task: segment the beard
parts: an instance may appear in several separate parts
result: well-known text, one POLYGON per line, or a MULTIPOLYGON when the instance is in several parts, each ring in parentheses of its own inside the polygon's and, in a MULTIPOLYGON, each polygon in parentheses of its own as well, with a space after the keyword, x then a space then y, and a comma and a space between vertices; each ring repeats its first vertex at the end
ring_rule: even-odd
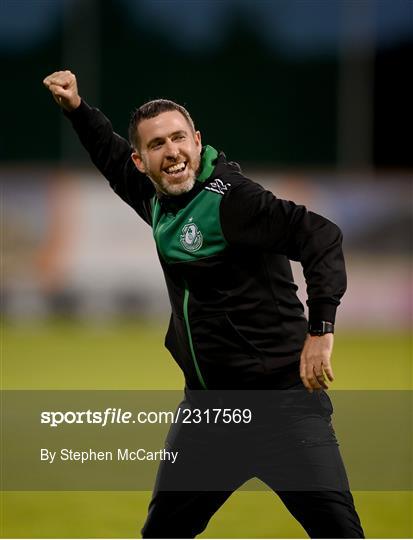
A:
POLYGON ((156 189, 162 193, 169 196, 177 196, 188 192, 194 187, 196 179, 196 173, 191 172, 190 176, 184 181, 178 184, 173 184, 162 178, 156 181, 150 177, 151 180, 154 184, 156 189))
POLYGON ((146 174, 152 182, 157 192, 169 196, 178 196, 188 192, 194 187, 197 177, 200 172, 201 164, 200 159, 195 171, 191 168, 189 171, 188 178, 185 180, 178 183, 173 183, 173 179, 169 180, 162 175, 152 173, 148 170, 146 174))

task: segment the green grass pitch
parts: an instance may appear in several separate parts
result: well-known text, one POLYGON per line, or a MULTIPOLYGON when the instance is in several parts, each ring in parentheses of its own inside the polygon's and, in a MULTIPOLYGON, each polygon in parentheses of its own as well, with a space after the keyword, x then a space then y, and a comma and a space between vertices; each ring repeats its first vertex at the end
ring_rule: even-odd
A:
MULTIPOLYGON (((31 326, 2 324, 2 384, 4 389, 181 389, 183 383, 182 376, 162 344, 165 325, 156 326, 131 321, 109 326, 94 326, 65 322, 48 323, 31 326)), ((150 496, 150 492, 2 492, 1 508, 2 537, 13 538, 125 538, 139 537, 150 496)), ((359 335, 339 332, 336 337, 333 363, 336 379, 333 389, 412 389, 411 342, 407 333, 392 334, 374 333, 359 335)), ((307 537, 302 529, 288 513, 272 492, 242 492, 235 493, 213 518, 201 538, 288 538, 307 537)), ((355 492, 354 495, 367 537, 381 538, 407 538, 413 535, 412 512, 412 492, 355 492)))

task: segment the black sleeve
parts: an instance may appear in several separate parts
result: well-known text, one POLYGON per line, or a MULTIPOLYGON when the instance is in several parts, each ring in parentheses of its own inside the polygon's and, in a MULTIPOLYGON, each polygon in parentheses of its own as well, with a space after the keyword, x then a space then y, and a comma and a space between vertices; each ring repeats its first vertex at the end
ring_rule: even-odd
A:
POLYGON ((79 137, 82 144, 88 152, 94 164, 109 182, 113 190, 143 218, 147 223, 151 225, 151 199, 155 193, 153 185, 148 178, 137 170, 131 158, 132 149, 127 140, 115 133, 110 122, 102 112, 90 106, 82 100, 80 107, 69 113, 65 113, 79 137))
POLYGON ((342 233, 336 225, 325 218, 289 201, 278 199, 271 193, 252 181, 244 179, 244 181, 230 189, 223 199, 221 206, 221 221, 223 233, 229 245, 255 250, 274 251, 302 264, 307 286, 309 313, 310 322, 322 320, 334 323, 336 310, 346 289, 346 274, 342 246, 342 233))

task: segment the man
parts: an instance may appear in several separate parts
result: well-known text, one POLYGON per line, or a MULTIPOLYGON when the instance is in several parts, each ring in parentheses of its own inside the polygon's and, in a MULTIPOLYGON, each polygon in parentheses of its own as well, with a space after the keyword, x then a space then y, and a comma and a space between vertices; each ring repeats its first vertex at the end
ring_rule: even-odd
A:
MULTIPOLYGON (((184 449, 181 465, 162 464, 143 531, 143 537, 193 537, 202 532, 213 514, 238 486, 250 478, 258 477, 276 491, 290 511, 312 537, 364 537, 354 505, 330 420, 331 404, 325 390, 333 379, 331 360, 335 313, 346 287, 346 279, 340 231, 332 222, 288 201, 283 201, 242 175, 238 166, 210 146, 202 147, 200 134, 185 108, 168 100, 157 100, 144 104, 133 113, 129 130, 130 144, 113 132, 111 124, 101 112, 88 106, 79 95, 75 76, 69 71, 59 71, 45 78, 44 83, 70 120, 93 162, 108 180, 114 191, 152 227, 161 265, 164 271, 172 308, 172 313, 165 344, 183 371, 186 383, 186 406, 195 407, 212 391, 242 390, 255 391, 278 390, 277 394, 259 405, 256 426, 238 428, 228 425, 209 425, 203 430, 181 424, 173 426, 168 436, 167 447, 184 449), (308 325, 296 294, 289 259, 301 261, 307 284, 309 313, 308 325)), ((223 393, 215 402, 226 405, 232 401, 223 393)))

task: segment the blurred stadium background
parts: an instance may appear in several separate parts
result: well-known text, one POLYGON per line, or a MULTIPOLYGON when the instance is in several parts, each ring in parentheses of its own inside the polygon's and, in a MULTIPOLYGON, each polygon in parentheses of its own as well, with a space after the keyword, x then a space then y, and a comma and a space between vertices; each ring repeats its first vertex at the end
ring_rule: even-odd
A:
MULTIPOLYGON (((411 389, 412 229, 411 213, 413 159, 411 129, 411 83, 413 7, 411 0, 216 0, 2 0, 0 7, 0 45, 2 112, 0 143, 2 201, 2 387, 6 389, 181 389, 182 377, 162 346, 168 310, 167 295, 149 229, 112 191, 91 166, 81 146, 41 82, 45 75, 62 68, 77 73, 81 96, 107 113, 117 131, 126 137, 129 114, 135 105, 156 97, 167 97, 186 104, 203 134, 203 141, 224 150, 229 158, 240 162, 245 172, 280 197, 302 203, 339 224, 344 233, 350 287, 339 310, 334 363, 337 389, 411 389)), ((145 515, 150 493, 3 492, 2 501, 2 537, 137 537, 145 515)), ((202 537, 299 537, 305 534, 271 493, 236 493, 218 513, 202 537)), ((367 536, 392 538, 413 536, 411 492, 355 492, 355 496, 367 536)), ((305 287, 299 266, 293 265, 301 296, 305 301, 305 287)))

